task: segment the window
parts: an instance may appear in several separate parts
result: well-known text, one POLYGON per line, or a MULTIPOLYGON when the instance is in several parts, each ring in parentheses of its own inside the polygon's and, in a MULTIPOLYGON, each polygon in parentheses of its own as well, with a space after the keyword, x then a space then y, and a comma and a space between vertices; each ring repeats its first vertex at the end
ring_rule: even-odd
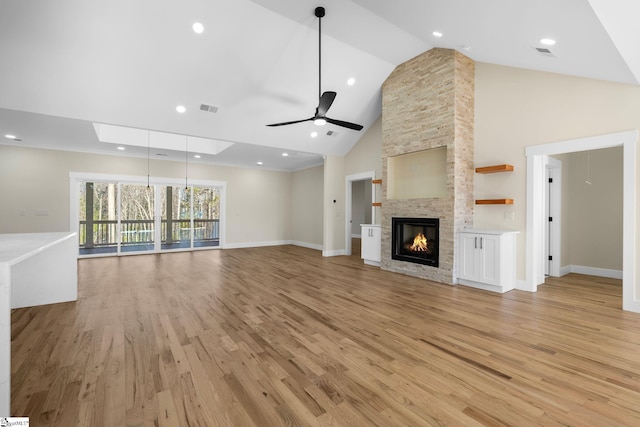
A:
MULTIPOLYGON (((120 180, 101 180, 100 176, 92 177, 71 173, 73 199, 72 208, 72 230, 77 230, 79 238, 79 252, 81 256, 167 251, 217 247, 221 245, 221 218, 225 183, 201 182, 188 187, 164 183, 159 179, 151 184, 136 182, 135 178, 127 177, 120 180)), ((146 182, 146 178, 137 180, 146 182)))

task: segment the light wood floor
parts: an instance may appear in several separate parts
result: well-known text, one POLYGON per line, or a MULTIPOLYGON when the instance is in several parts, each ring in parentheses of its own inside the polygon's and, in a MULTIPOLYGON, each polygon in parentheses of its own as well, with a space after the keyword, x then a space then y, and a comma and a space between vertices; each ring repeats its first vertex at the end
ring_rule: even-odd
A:
POLYGON ((450 287, 387 272, 364 265, 357 257, 322 258, 318 251, 290 246, 80 260, 78 302, 15 310, 12 314, 12 414, 30 417, 32 425, 83 426, 353 426, 478 426, 636 426, 640 425, 640 315, 621 311, 621 287, 619 281, 574 275, 548 281, 536 294, 514 291, 500 295, 463 287, 450 287))

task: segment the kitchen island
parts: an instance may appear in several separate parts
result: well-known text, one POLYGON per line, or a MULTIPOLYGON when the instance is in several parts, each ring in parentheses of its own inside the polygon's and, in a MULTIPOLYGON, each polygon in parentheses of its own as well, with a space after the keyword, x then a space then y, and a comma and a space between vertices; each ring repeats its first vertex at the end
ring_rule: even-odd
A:
POLYGON ((77 300, 77 242, 76 233, 62 232, 36 233, 0 234, 0 417, 10 416, 10 404, 11 340, 11 309, 77 300))

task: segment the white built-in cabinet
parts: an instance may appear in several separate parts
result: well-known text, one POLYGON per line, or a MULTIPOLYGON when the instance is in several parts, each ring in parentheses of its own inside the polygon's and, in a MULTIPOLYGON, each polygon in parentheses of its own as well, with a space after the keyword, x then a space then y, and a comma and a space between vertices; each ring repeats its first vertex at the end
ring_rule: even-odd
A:
POLYGON ((458 246, 457 271, 458 283, 482 289, 503 293, 515 288, 516 274, 516 238, 517 232, 509 231, 475 230, 466 230, 458 233, 458 246))
POLYGON ((364 261, 365 264, 380 266, 381 256, 381 226, 374 224, 361 224, 361 257, 364 261))

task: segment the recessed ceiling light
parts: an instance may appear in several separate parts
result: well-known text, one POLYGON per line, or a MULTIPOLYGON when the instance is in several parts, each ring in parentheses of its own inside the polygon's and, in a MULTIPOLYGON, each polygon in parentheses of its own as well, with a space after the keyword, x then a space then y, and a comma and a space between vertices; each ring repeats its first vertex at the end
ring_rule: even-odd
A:
POLYGON ((258 161, 256 164, 259 166, 262 166, 263 164, 263 162, 262 161, 258 161))
POLYGON ((546 38, 544 38, 540 40, 540 43, 550 46, 555 45, 556 41, 552 39, 546 38))
POLYGON ((310 135, 312 138, 316 138, 318 136, 318 132, 314 131, 313 132, 312 131, 310 135))
POLYGON ((433 36, 438 37, 438 38, 443 36, 443 33, 442 33, 438 31, 434 31, 432 34, 433 36))
POLYGON ((197 158, 197 159, 201 158, 201 155, 197 154, 193 156, 195 157, 193 158, 197 158))
POLYGON ((328 122, 323 118, 318 118, 314 120, 314 124, 318 126, 322 126, 326 124, 328 122))
POLYGON ((203 33, 204 29, 204 27, 202 23, 201 23, 198 22, 194 23, 192 27, 194 32, 198 34, 199 34, 203 33))
POLYGON ((290 155, 286 152, 283 152, 282 155, 283 157, 287 157, 290 155))
POLYGON ((350 86, 353 86, 355 83, 355 78, 352 77, 347 80, 347 84, 350 86))
POLYGON ((122 151, 126 150, 126 148, 122 146, 118 146, 117 149, 118 150, 122 151))
POLYGON ((5 138, 13 140, 15 140, 18 138, 14 135, 10 134, 4 134, 5 138))
POLYGON ((186 110, 185 106, 181 105, 179 105, 176 107, 176 111, 179 113, 185 113, 186 111, 186 110))

